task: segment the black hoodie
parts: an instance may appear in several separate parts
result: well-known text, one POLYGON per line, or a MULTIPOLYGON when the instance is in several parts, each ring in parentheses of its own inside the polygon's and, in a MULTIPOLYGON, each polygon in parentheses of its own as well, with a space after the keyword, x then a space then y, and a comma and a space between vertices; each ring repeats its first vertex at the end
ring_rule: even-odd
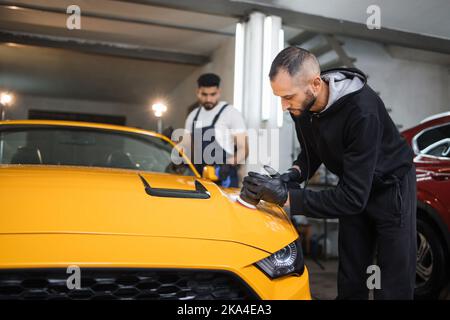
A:
POLYGON ((321 113, 306 112, 298 117, 292 117, 295 123, 297 135, 301 145, 301 152, 294 164, 299 166, 302 171, 302 181, 311 177, 322 163, 332 172, 339 177, 339 183, 335 188, 322 191, 313 191, 306 189, 289 189, 291 214, 301 214, 312 217, 325 218, 337 218, 342 216, 361 213, 365 209, 372 189, 382 184, 393 175, 400 178, 411 168, 414 154, 410 147, 400 134, 392 120, 389 116, 382 100, 367 84, 367 78, 360 70, 339 68, 326 71, 322 73, 322 78, 327 79, 334 74, 338 74, 336 82, 357 77, 362 80, 360 88, 347 94, 337 94, 338 98, 321 113))

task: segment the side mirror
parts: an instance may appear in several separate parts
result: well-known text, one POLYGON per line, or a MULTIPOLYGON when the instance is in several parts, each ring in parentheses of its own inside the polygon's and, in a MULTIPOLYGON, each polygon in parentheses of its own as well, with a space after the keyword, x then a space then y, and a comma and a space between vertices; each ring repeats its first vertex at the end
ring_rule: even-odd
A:
POLYGON ((215 171, 215 167, 213 166, 207 165, 203 167, 202 177, 204 178, 211 181, 218 181, 219 179, 216 174, 215 171))

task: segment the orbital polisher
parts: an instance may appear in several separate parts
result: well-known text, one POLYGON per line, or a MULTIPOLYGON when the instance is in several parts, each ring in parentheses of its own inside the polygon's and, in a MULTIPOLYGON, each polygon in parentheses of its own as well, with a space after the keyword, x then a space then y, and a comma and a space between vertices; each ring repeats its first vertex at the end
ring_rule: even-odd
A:
MULTIPOLYGON (((243 190, 244 186, 241 190, 240 195, 236 198, 237 202, 246 207, 252 209, 256 209, 256 206, 259 202, 259 200, 255 200, 247 197, 245 193, 243 190)), ((271 167, 267 165, 262 166, 265 170, 269 175, 269 176, 274 177, 278 176, 280 174, 276 170, 271 167)))

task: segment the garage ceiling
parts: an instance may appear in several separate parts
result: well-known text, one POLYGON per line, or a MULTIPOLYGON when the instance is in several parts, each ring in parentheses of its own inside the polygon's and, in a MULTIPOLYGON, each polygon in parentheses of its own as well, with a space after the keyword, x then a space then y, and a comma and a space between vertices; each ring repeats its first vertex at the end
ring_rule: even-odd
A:
POLYGON ((0 6, 0 29, 5 30, 11 30, 41 35, 76 38, 94 41, 111 42, 153 48, 165 49, 174 52, 208 55, 226 38, 234 35, 234 24, 237 19, 222 17, 213 17, 209 15, 144 5, 123 2, 102 0, 90 1, 75 1, 81 9, 82 23, 82 30, 67 30, 66 25, 66 8, 75 2, 73 1, 57 0, 38 0, 6 1, 0 0, 0 4, 15 4, 15 6, 7 5, 0 6))
POLYGON ((21 94, 52 97, 132 103, 147 105, 150 99, 156 96, 164 96, 195 69, 195 66, 134 59, 125 59, 116 57, 95 55, 74 51, 31 46, 3 44, 0 48, 1 63, 0 68, 0 86, 21 94))
POLYGON ((77 99, 116 101, 143 104, 156 93, 166 94, 198 67, 208 62, 210 56, 224 41, 234 37, 234 30, 237 19, 229 17, 217 17, 205 14, 118 1, 99 0, 93 1, 39 0, 0 1, 0 56, 0 87, 5 87, 18 93, 77 99), (81 30, 70 30, 66 29, 67 7, 75 3, 81 7, 81 30))
POLYGON ((294 37, 304 28, 325 32, 332 30, 342 34, 368 36, 393 44, 414 47, 425 50, 436 48, 441 52, 450 53, 450 41, 438 42, 437 37, 449 37, 450 25, 447 16, 450 11, 448 0, 418 1, 402 0, 396 1, 380 0, 376 3, 382 7, 382 25, 393 29, 368 34, 353 23, 364 23, 366 18, 365 9, 373 1, 369 0, 341 0, 339 6, 332 0, 320 3, 304 0, 291 1, 281 0, 134 0, 127 1, 93 0, 0 0, 0 86, 24 94, 137 103, 144 103, 153 92, 169 93, 197 67, 206 63, 214 51, 226 40, 234 36, 235 23, 249 12, 256 9, 283 16, 289 27, 285 27, 287 39, 294 37), (66 29, 67 7, 75 3, 80 6, 82 15, 82 30, 70 30, 66 29), (414 36, 412 32, 430 35, 435 38, 414 36), (23 47, 8 45, 9 42, 20 43, 23 47), (392 30, 404 30, 410 33, 398 33, 392 30), (350 23, 335 23, 341 19, 350 23))
POLYGON ((310 14, 360 23, 364 24, 368 16, 366 12, 367 8, 371 5, 379 5, 381 12, 381 19, 382 27, 450 39, 450 22, 449 18, 450 10, 450 1, 446 0, 380 0, 324 0, 320 1, 302 0, 266 0, 248 1, 242 2, 249 2, 262 3, 273 6, 310 14))
POLYGON ((331 0, 317 2, 304 0, 211 0, 207 1, 201 0, 127 0, 136 3, 160 6, 232 17, 244 17, 255 10, 281 17, 285 25, 306 30, 312 32, 352 37, 386 44, 436 52, 450 54, 450 38, 448 38, 448 21, 445 17, 449 11, 449 5, 447 0, 435 0, 431 1, 417 0, 413 2, 408 0, 392 1, 382 0, 382 29, 369 30, 365 23, 367 16, 366 11, 369 0, 365 0, 360 4, 360 0, 345 0, 341 1, 331 0), (386 22, 383 17, 389 17, 388 22, 397 24, 397 20, 401 21, 404 29, 400 30, 386 26, 386 22), (427 19, 427 22, 420 27, 413 19, 427 19), (353 13, 352 20, 345 20, 344 15, 348 11, 353 13), (408 13, 405 18, 401 18, 406 10, 414 13, 408 13), (440 34, 430 34, 430 29, 440 34), (442 29, 446 37, 440 36, 442 29), (427 30, 420 32, 416 27, 427 30), (328 12, 327 16, 322 12, 328 12), (443 30, 439 24, 443 24, 443 30), (435 14, 438 19, 433 18, 435 14))

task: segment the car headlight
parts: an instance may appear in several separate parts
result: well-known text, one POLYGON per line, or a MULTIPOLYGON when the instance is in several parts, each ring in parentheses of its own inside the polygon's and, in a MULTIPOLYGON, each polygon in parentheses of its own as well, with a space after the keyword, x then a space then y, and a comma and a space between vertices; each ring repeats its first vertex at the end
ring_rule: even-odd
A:
POLYGON ((271 278, 276 278, 287 275, 302 275, 304 270, 304 260, 300 241, 298 238, 297 240, 288 245, 270 256, 261 260, 256 263, 256 266, 259 268, 267 275, 271 278))

